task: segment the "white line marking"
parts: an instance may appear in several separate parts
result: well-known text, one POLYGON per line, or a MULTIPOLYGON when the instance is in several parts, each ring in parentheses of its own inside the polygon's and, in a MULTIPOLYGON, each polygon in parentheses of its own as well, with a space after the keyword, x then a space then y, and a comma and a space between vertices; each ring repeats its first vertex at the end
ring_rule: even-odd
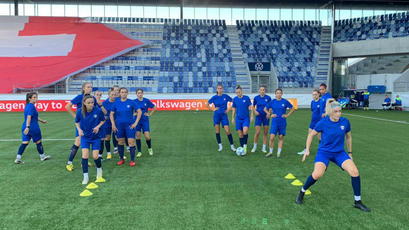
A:
POLYGON ((343 113, 343 115, 352 116, 363 118, 376 120, 390 122, 402 124, 407 124, 408 126, 409 122, 396 120, 392 120, 380 118, 366 116, 358 115, 353 114, 343 113))
MULTIPOLYGON (((73 141, 76 139, 42 139, 42 141, 73 141)), ((21 141, 21 139, 0 139, 0 142, 17 141, 21 141)))

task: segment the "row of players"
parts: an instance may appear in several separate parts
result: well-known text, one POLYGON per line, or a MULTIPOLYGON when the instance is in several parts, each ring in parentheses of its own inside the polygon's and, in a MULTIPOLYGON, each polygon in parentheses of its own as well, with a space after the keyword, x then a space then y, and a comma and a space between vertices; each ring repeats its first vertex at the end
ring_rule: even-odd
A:
MULTIPOLYGON (((76 97, 67 106, 67 110, 75 117, 76 133, 76 139, 70 153, 69 160, 66 167, 69 172, 73 170, 72 162, 80 144, 82 151, 83 184, 88 184, 88 156, 92 145, 92 153, 97 169, 97 183, 106 181, 102 176, 102 157, 101 146, 104 140, 109 140, 113 131, 118 142, 118 150, 120 159, 116 165, 124 165, 124 150, 125 138, 129 142, 131 159, 130 166, 135 166, 135 139, 140 153, 140 143, 141 129, 144 133, 147 141, 150 154, 153 154, 149 132, 149 117, 155 112, 155 106, 147 99, 143 97, 143 90, 137 90, 138 99, 134 100, 128 99, 128 89, 117 87, 119 91, 119 98, 115 88, 111 88, 108 99, 100 103, 91 94, 93 86, 89 83, 84 83, 82 93, 76 97), (76 104, 78 109, 76 114, 71 109, 72 104, 76 104), (149 114, 148 108, 154 108, 149 114)), ((336 100, 332 99, 325 84, 320 84, 321 100, 317 91, 312 92, 314 99, 311 103, 313 114, 302 162, 309 154, 312 140, 315 135, 320 134, 320 142, 314 164, 314 169, 299 193, 296 200, 297 204, 302 204, 305 192, 311 186, 323 175, 331 160, 350 174, 354 195, 355 202, 354 207, 364 211, 371 211, 361 202, 361 186, 359 172, 352 158, 352 147, 351 128, 348 119, 341 117, 341 106, 336 100), (347 142, 348 155, 344 149, 345 138, 347 142)), ((256 116, 256 134, 252 152, 256 151, 258 138, 262 125, 264 129, 263 152, 265 151, 269 121, 271 117, 270 140, 270 150, 266 157, 272 156, 275 135, 279 134, 277 157, 280 157, 287 124, 286 120, 295 110, 289 101, 283 98, 281 88, 275 91, 276 97, 273 101, 265 92, 265 87, 260 87, 260 95, 256 96, 252 105, 250 98, 243 94, 240 86, 236 87, 237 96, 233 99, 223 92, 222 84, 217 86, 217 94, 210 99, 207 104, 210 109, 214 110, 213 120, 220 152, 222 148, 220 136, 220 122, 228 136, 232 150, 235 151, 227 114, 231 108, 227 105, 232 101, 232 121, 238 132, 241 146, 247 150, 248 127, 253 120, 253 112, 256 116)), ((38 113, 34 105, 37 101, 37 93, 28 93, 26 99, 27 105, 24 112, 25 118, 22 128, 22 143, 18 151, 15 163, 22 163, 21 157, 31 138, 36 143, 41 160, 46 160, 50 157, 45 155, 41 142, 41 133, 38 122, 47 123, 38 117, 38 113)), ((108 152, 111 147, 105 142, 108 152)))

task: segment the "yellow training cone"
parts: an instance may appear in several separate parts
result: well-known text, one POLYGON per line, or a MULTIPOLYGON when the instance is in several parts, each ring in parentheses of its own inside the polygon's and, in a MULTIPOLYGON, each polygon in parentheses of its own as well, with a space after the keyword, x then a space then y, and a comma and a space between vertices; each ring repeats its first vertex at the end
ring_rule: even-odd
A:
POLYGON ((86 189, 81 193, 80 194, 81 197, 86 197, 94 195, 93 194, 93 193, 86 189))
POLYGON ((297 178, 291 173, 288 173, 285 177, 285 179, 288 179, 293 180, 297 178))
POLYGON ((305 195, 311 195, 311 191, 307 189, 305 193, 305 195))
POLYGON ((100 178, 97 178, 95 182, 98 183, 103 183, 107 181, 102 177, 98 177, 100 178))
POLYGON ((98 185, 92 182, 86 186, 86 189, 94 189, 98 188, 98 185))
POLYGON ((297 180, 294 180, 291 184, 294 186, 302 186, 303 184, 300 180, 296 179, 297 180))

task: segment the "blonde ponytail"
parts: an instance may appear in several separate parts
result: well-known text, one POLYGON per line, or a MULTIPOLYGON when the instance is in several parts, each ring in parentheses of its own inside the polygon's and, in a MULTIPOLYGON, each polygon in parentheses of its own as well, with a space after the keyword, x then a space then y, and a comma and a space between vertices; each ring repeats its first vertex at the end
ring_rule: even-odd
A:
POLYGON ((331 98, 327 100, 325 110, 325 116, 330 116, 332 113, 334 108, 338 107, 342 107, 341 106, 334 98, 331 98))

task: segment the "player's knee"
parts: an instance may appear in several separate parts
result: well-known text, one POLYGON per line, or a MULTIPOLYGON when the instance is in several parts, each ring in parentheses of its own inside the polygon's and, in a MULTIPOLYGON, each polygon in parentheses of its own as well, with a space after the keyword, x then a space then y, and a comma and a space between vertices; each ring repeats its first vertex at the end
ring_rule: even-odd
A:
POLYGON ((279 135, 278 137, 280 141, 281 139, 281 142, 284 138, 284 136, 283 135, 279 135))
POLYGON ((350 170, 349 171, 350 176, 354 177, 358 177, 359 176, 359 172, 357 168, 355 167, 354 167, 350 170))
POLYGON ((324 173, 324 171, 316 170, 314 170, 314 172, 312 174, 313 179, 316 180, 320 179, 323 175, 324 173))

